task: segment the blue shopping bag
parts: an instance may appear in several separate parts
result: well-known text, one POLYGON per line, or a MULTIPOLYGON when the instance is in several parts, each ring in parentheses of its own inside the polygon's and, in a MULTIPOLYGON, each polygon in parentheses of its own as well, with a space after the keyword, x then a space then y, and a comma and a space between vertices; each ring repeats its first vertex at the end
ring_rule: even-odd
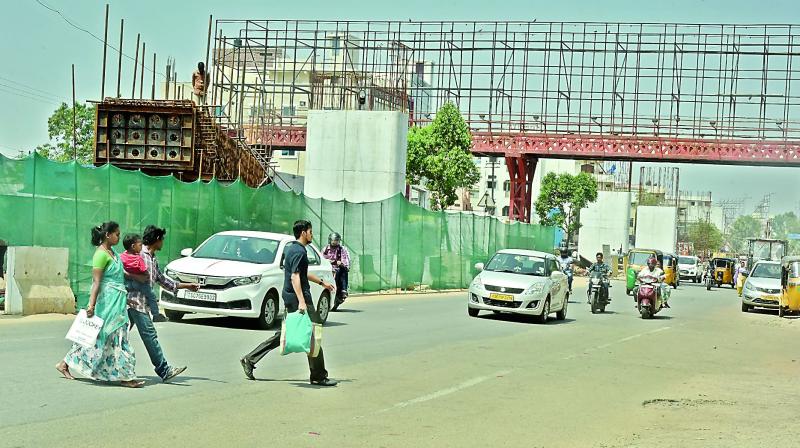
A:
POLYGON ((297 311, 293 313, 288 313, 282 323, 281 341, 281 354, 286 355, 292 353, 305 353, 307 354, 311 352, 311 343, 313 331, 313 326, 308 314, 297 311))

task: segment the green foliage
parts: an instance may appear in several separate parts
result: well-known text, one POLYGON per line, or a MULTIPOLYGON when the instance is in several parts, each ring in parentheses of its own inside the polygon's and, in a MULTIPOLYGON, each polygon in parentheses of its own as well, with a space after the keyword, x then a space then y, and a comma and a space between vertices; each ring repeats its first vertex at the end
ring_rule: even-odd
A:
POLYGON ((76 146, 77 152, 73 148, 73 112, 71 107, 64 102, 55 111, 48 120, 48 134, 51 141, 36 148, 37 152, 44 157, 61 162, 77 159, 78 163, 85 164, 91 164, 93 160, 93 148, 95 129, 95 113, 93 105, 76 104, 75 110, 76 146))
MULTIPOLYGON (((772 220, 771 229, 771 238, 787 240, 788 234, 796 234, 800 233, 800 219, 792 211, 775 216, 772 220)), ((796 240, 789 240, 788 255, 796 255, 800 254, 800 241, 796 240)))
POLYGON ((760 221, 752 216, 747 215, 745 216, 740 216, 731 226, 729 231, 728 240, 730 244, 730 248, 733 252, 740 253, 746 253, 748 249, 748 238, 756 238, 763 237, 763 227, 760 221))
POLYGON ((548 173, 542 181, 540 194, 535 203, 535 210, 542 225, 560 227, 566 233, 566 242, 569 247, 572 237, 581 227, 579 216, 581 210, 597 199, 597 183, 588 173, 581 173, 577 175, 548 173))
POLYGON ((472 138, 468 127, 456 106, 449 102, 442 106, 430 126, 420 128, 414 127, 409 130, 407 152, 407 179, 409 183, 416 184, 424 180, 426 188, 431 192, 431 205, 434 210, 442 210, 454 204, 458 198, 456 192, 458 188, 469 188, 479 180, 480 174, 470 152, 472 145, 472 138))
POLYGON ((643 192, 638 195, 638 206, 658 206, 662 204, 663 196, 653 193, 647 192, 643 192))
POLYGON ((721 231, 713 224, 707 221, 701 221, 696 223, 691 224, 688 229, 687 235, 688 241, 693 243, 696 253, 703 254, 712 253, 721 249, 724 243, 724 237, 721 231))

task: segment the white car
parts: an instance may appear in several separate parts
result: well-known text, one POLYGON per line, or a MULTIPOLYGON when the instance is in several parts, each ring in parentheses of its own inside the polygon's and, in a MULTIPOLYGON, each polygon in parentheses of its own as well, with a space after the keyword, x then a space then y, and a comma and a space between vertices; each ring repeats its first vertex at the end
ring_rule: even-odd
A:
POLYGON ((498 251, 485 267, 481 262, 475 266, 480 272, 471 283, 468 293, 468 314, 474 318, 482 311, 505 312, 533 316, 539 323, 545 323, 552 312, 556 312, 558 321, 566 319, 569 293, 568 289, 567 276, 560 270, 555 256, 544 252, 511 249, 498 251))
POLYGON ((781 266, 779 262, 775 261, 758 261, 753 267, 743 285, 742 298, 742 312, 747 312, 756 307, 778 309, 779 305, 781 290, 781 266))
MULTIPOLYGON (((250 231, 227 231, 215 234, 202 243, 197 249, 185 249, 181 251, 182 258, 172 261, 166 266, 165 275, 176 281, 201 284, 200 289, 196 292, 180 289, 176 295, 162 289, 160 299, 168 319, 178 321, 187 313, 201 313, 258 319, 260 327, 265 329, 273 326, 278 319, 284 306, 281 297, 284 282, 283 255, 287 243, 296 240, 291 235, 250 231)), ((320 251, 311 244, 306 246, 309 262, 309 272, 328 282, 333 283, 331 263, 322 257, 320 251)), ((323 323, 327 319, 331 304, 331 293, 318 285, 311 282, 311 292, 323 323)))
POLYGON ((699 258, 694 256, 678 256, 678 266, 680 278, 681 280, 688 279, 695 283, 701 283, 702 281, 703 270, 700 264, 699 258))

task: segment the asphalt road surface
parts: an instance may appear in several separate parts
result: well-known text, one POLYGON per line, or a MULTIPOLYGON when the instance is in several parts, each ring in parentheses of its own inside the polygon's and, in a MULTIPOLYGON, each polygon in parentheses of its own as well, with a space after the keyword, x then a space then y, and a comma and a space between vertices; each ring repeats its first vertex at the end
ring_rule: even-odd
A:
POLYGON ((321 389, 309 385, 305 357, 270 354, 257 366, 257 381, 245 381, 238 359, 268 335, 245 320, 195 316, 182 323, 156 324, 169 362, 189 365, 187 372, 170 384, 162 384, 154 374, 136 331, 131 336, 138 357, 137 371, 149 384, 138 390, 61 378, 54 366, 70 345, 63 339, 72 319, 58 315, 0 319, 0 447, 100 446, 107 447, 470 447, 474 446, 549 447, 800 447, 797 430, 800 419, 800 320, 782 319, 771 313, 742 313, 735 293, 729 289, 711 290, 685 284, 671 295, 671 309, 661 311, 654 320, 642 321, 619 283, 612 291, 613 302, 605 314, 591 316, 579 278, 566 321, 538 325, 510 315, 481 314, 480 318, 467 317, 465 293, 353 298, 331 316, 323 334, 326 360, 331 376, 341 381, 337 388, 321 389))

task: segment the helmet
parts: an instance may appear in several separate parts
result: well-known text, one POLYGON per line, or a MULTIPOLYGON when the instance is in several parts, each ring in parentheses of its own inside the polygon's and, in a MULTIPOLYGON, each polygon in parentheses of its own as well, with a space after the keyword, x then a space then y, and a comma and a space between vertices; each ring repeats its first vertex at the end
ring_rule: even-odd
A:
POLYGON ((654 257, 650 257, 647 261, 648 266, 653 265, 657 265, 658 262, 656 258, 654 257))
POLYGON ((328 239, 328 243, 331 244, 335 243, 340 245, 341 241, 341 235, 335 232, 333 232, 329 234, 328 239))

